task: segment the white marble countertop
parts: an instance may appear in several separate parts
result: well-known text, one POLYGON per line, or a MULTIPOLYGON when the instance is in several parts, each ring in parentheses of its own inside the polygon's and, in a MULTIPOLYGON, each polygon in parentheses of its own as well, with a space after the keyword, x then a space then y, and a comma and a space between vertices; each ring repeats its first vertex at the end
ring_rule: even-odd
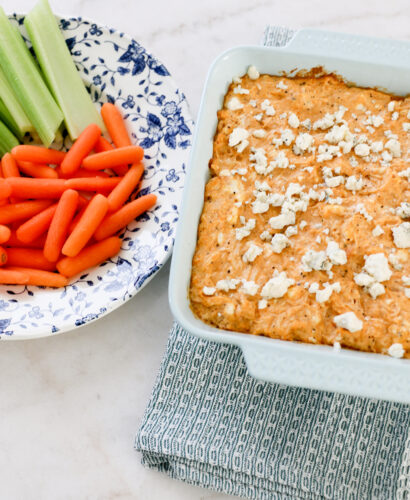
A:
MULTIPOLYGON (((133 440, 157 373, 172 320, 167 301, 168 264, 156 278, 135 298, 105 318, 75 332, 33 341, 0 342, 0 498, 9 500, 60 499, 221 500, 224 495, 189 486, 143 468, 139 456, 133 449, 133 440)), ((266 22, 299 28, 306 26, 377 36, 410 39, 410 5, 408 0, 346 0, 342 2, 323 0, 253 0, 209 0, 205 2, 181 0, 159 0, 145 3, 128 0, 50 0, 54 11, 61 14, 87 17, 127 32, 164 62, 188 97, 193 115, 197 112, 203 83, 209 64, 220 52, 234 45, 259 43, 266 22)), ((35 0, 2 0, 5 12, 24 12, 34 4, 35 0)))

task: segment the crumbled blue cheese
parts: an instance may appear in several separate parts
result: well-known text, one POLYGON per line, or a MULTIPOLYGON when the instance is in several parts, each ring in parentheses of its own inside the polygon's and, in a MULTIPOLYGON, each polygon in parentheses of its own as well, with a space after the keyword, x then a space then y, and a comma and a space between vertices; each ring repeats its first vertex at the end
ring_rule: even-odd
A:
POLYGON ((355 145, 354 151, 357 156, 362 157, 368 156, 370 152, 370 148, 368 144, 362 143, 355 145))
POLYGON ((398 176, 405 178, 410 182, 410 167, 398 173, 398 176))
POLYGON ((315 130, 319 129, 321 130, 325 130, 333 126, 335 121, 334 116, 328 113, 326 113, 324 117, 318 120, 313 123, 313 129, 315 130))
POLYGON ((280 150, 276 157, 270 164, 273 168, 280 168, 284 169, 289 167, 289 160, 286 156, 285 152, 280 150))
POLYGON ((393 343, 388 349, 388 355, 394 358, 399 359, 404 357, 405 351, 402 344, 398 343, 393 343))
POLYGON ((309 288, 309 293, 316 293, 316 302, 321 303, 327 302, 330 298, 333 292, 340 293, 341 291, 341 287, 339 281, 332 284, 328 283, 324 283, 323 286, 324 288, 320 290, 318 283, 314 282, 309 288))
POLYGON ((237 151, 241 152, 249 145, 249 141, 246 139, 249 137, 249 133, 246 129, 238 127, 237 126, 231 133, 229 137, 229 146, 232 147, 236 147, 237 151))
POLYGON ((235 290, 240 281, 239 279, 222 279, 224 280, 219 280, 216 284, 216 289, 227 292, 231 290, 235 290))
POLYGON ((263 114, 261 113, 257 113, 259 114, 254 115, 255 120, 260 121, 262 120, 263 116, 263 114))
POLYGON ((303 256, 301 260, 302 264, 302 269, 306 272, 310 272, 314 270, 318 271, 323 270, 323 271, 330 270, 332 266, 328 259, 325 251, 320 251, 308 250, 303 256))
POLYGON ((245 89, 240 86, 242 85, 237 85, 233 90, 234 94, 248 94, 251 92, 247 89, 245 89))
POLYGON ((358 179, 355 175, 351 175, 353 176, 349 176, 346 180, 345 187, 348 190, 355 192, 362 189, 364 184, 363 180, 360 176, 358 179))
POLYGON ((377 237, 383 234, 384 232, 384 231, 380 225, 377 225, 372 231, 372 235, 375 237, 377 237))
POLYGON ((359 331, 363 328, 363 323, 353 312, 349 311, 349 312, 344 313, 334 317, 333 320, 337 327, 343 328, 353 333, 359 331))
POLYGON ((396 255, 395 251, 392 251, 389 255, 388 259, 391 264, 395 270, 401 271, 403 268, 403 266, 400 259, 398 255, 396 255))
POLYGON ((309 118, 301 122, 301 125, 308 130, 311 130, 312 126, 311 121, 309 118))
POLYGON ((271 241, 272 237, 272 236, 269 231, 265 230, 260 234, 260 238, 264 241, 271 241))
POLYGON ((376 153, 380 153, 383 149, 384 148, 383 141, 375 141, 371 143, 370 148, 371 152, 376 153))
POLYGON ((362 271, 354 276, 354 281, 360 286, 364 287, 366 291, 370 294, 373 299, 375 299, 379 296, 385 293, 385 289, 381 282, 389 280, 392 274, 388 264, 388 261, 383 253, 379 253, 377 254, 373 254, 369 256, 365 256, 365 264, 362 271))
POLYGON ((244 216, 240 216, 240 220, 243 225, 243 227, 237 228, 235 230, 236 234, 236 238, 237 240, 241 240, 246 237, 250 235, 251 229, 252 231, 255 227, 256 223, 256 219, 250 219, 246 221, 244 216))
POLYGON ((271 243, 273 252, 280 254, 284 249, 290 245, 290 241, 289 240, 284 234, 278 233, 273 236, 271 243))
POLYGON ((281 80, 277 83, 276 87, 279 89, 283 90, 287 90, 288 88, 288 86, 283 82, 285 81, 281 80))
POLYGON ((227 109, 231 110, 233 111, 238 110, 243 108, 243 105, 240 100, 236 97, 232 97, 227 103, 227 109))
POLYGON ((242 281, 242 285, 240 289, 245 294, 253 296, 257 293, 259 289, 259 285, 253 281, 248 281, 243 279, 242 281))
POLYGON ((252 65, 251 64, 248 68, 247 74, 248 76, 251 80, 255 80, 259 78, 260 74, 256 67, 252 65))
POLYGON ((405 122, 407 123, 403 123, 402 126, 403 130, 406 132, 410 132, 410 122, 405 122))
POLYGON ((326 161, 333 159, 333 157, 337 156, 341 156, 341 154, 339 146, 335 146, 326 144, 320 144, 318 148, 318 154, 316 158, 316 161, 320 163, 326 161))
POLYGON ((290 286, 294 285, 295 281, 292 279, 288 278, 286 272, 279 273, 276 271, 273 278, 266 282, 261 291, 261 297, 268 300, 274 298, 280 298, 284 296, 287 292, 290 286))
POLYGON ((293 148, 293 152, 297 155, 301 155, 312 147, 313 141, 314 141, 313 136, 308 133, 300 133, 296 138, 296 142, 293 148))
POLYGON ((391 138, 386 143, 384 147, 390 152, 393 157, 398 158, 401 156, 401 147, 400 143, 397 139, 391 138))
POLYGON ((274 116, 275 114, 275 110, 273 106, 271 105, 269 100, 267 99, 265 99, 261 104, 261 108, 265 113, 268 116, 274 116))
POLYGON ((295 214, 294 212, 285 212, 278 215, 269 219, 269 225, 274 229, 282 229, 286 226, 295 224, 296 219, 295 214))
POLYGON ((347 256, 345 251, 341 249, 340 248, 337 242, 333 241, 329 241, 326 250, 326 254, 330 261, 333 265, 343 265, 347 263, 347 256))
POLYGON ((244 253, 242 257, 243 262, 248 263, 250 263, 254 261, 263 251, 263 249, 257 245, 251 242, 245 254, 244 253))
POLYGON ((251 150, 252 152, 249 157, 256 172, 261 175, 267 175, 272 171, 274 167, 268 164, 268 160, 267 159, 265 150, 262 148, 252 148, 251 150))
POLYGON ((358 203, 354 208, 355 212, 359 213, 360 214, 369 222, 373 220, 373 218, 367 211, 363 203, 358 203))
POLYGON ((401 224, 392 228, 394 242, 397 248, 410 248, 410 222, 405 222, 401 224))
POLYGON ((399 117, 399 114, 396 110, 394 113, 393 111, 391 118, 393 121, 397 121, 399 117))
POLYGON ((395 108, 396 101, 390 101, 388 104, 387 108, 389 112, 393 112, 395 108))
POLYGON ((396 208, 395 213, 403 219, 410 218, 410 203, 408 202, 402 202, 399 207, 396 208))
POLYGON ((304 220, 302 220, 299 224, 300 229, 302 230, 307 226, 307 222, 304 220))
POLYGON ((290 237, 296 235, 298 233, 298 229, 296 225, 292 226, 289 226, 285 231, 285 236, 289 238, 290 237))
POLYGON ((345 179, 344 180, 344 176, 337 176, 333 177, 325 177, 325 184, 329 187, 334 188, 339 186, 344 183, 345 179))
POLYGON ((268 304, 266 299, 262 299, 258 301, 258 309, 264 309, 268 306, 266 305, 268 304))
POLYGON ((253 131, 252 135, 257 138, 264 138, 267 134, 265 130, 263 129, 258 129, 253 131))
POLYGON ((215 294, 216 290, 214 287, 208 287, 204 286, 202 292, 203 290, 204 295, 210 296, 215 294))
POLYGON ((334 125, 329 132, 325 135, 324 139, 331 144, 338 144, 348 135, 350 139, 351 135, 347 126, 347 125, 343 124, 341 125, 334 125))
POLYGON ((375 254, 372 254, 368 256, 365 256, 365 264, 363 269, 378 282, 381 282, 389 280, 392 274, 392 272, 389 267, 387 259, 383 253, 379 253, 375 254))
POLYGON ((299 119, 295 113, 290 113, 288 117, 288 123, 290 127, 294 128, 298 128, 300 124, 300 123, 299 119))

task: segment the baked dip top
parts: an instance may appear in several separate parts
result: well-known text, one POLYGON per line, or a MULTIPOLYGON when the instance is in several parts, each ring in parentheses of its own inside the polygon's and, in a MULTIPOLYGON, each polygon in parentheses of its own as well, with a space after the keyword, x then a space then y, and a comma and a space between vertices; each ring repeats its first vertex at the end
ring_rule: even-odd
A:
POLYGON ((259 74, 256 68, 250 67, 246 76, 234 79, 225 97, 223 109, 218 112, 218 123, 210 165, 211 177, 206 186, 204 206, 199 226, 197 245, 193 260, 190 294, 191 308, 198 318, 218 328, 288 340, 331 345, 410 358, 410 98, 403 99, 375 90, 349 86, 334 75, 287 78, 259 74))

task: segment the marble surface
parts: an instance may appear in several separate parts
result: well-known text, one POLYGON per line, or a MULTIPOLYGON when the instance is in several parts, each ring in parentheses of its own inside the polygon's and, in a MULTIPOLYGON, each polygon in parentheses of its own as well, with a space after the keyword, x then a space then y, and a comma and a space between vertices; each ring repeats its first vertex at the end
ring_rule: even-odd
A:
MULTIPOLYGON (((140 457, 133 449, 133 439, 157 373, 172 320, 167 301, 168 266, 135 298, 102 320, 71 333, 34 341, 0 342, 0 498, 9 500, 54 499, 223 500, 224 495, 183 484, 143 468, 140 464, 140 457)), ((369 35, 410 39, 410 4, 408 0, 346 0, 339 2, 324 0, 252 0, 210 0, 206 2, 179 0, 159 0, 145 3, 128 0, 51 0, 54 11, 61 14, 87 17, 129 33, 164 62, 188 97, 193 115, 197 113, 203 82, 210 63, 222 51, 234 45, 259 43, 266 22, 295 27, 307 26, 369 35)), ((5 12, 25 12, 35 0, 2 0, 5 12)))

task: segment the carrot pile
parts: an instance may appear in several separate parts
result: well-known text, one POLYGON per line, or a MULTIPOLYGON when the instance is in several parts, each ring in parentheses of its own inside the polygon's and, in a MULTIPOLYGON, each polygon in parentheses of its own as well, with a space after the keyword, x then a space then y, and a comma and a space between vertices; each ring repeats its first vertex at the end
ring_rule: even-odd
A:
POLYGON ((108 259, 119 252, 122 243, 117 234, 137 217, 156 204, 156 195, 149 194, 127 202, 131 194, 136 191, 144 171, 142 163, 143 149, 132 144, 120 112, 113 104, 106 103, 102 106, 101 115, 114 144, 113 145, 101 135, 101 130, 95 123, 86 127, 68 151, 64 152, 33 145, 18 145, 2 157, 0 172, 0 284, 11 284, 62 287, 68 284, 69 278, 108 259))

